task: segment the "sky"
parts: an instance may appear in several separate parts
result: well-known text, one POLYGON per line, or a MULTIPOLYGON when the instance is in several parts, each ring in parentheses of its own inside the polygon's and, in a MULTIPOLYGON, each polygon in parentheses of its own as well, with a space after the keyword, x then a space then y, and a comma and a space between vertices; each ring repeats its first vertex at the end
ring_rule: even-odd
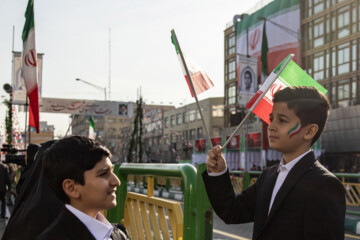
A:
MULTIPOLYGON (((249 12, 257 2, 245 0, 183 0, 179 1, 159 0, 107 0, 103 1, 93 0, 35 0, 35 24, 37 53, 43 53, 43 77, 42 96, 56 98, 104 100, 104 92, 74 79, 79 78, 108 89, 110 80, 110 101, 136 101, 140 87, 142 96, 146 104, 165 104, 178 106, 182 103, 188 104, 193 102, 170 38, 170 31, 174 28, 182 50, 208 73, 215 86, 199 96, 199 100, 224 95, 223 77, 224 67, 224 31, 227 25, 232 22, 233 15, 249 12)), ((25 20, 24 15, 28 0, 0 0, 0 85, 11 82, 11 66, 13 42, 15 51, 22 51, 22 31, 25 20), (13 26, 15 29, 13 39, 13 26)), ((69 125, 69 115, 63 114, 40 113, 40 120, 55 126, 55 135, 64 135, 69 125)), ((6 107, 0 104, 0 134, 3 131, 6 107)), ((20 128, 25 126, 24 113, 20 112, 18 116, 20 128)), ((0 94, 2 102, 8 96, 1 86, 0 94)))

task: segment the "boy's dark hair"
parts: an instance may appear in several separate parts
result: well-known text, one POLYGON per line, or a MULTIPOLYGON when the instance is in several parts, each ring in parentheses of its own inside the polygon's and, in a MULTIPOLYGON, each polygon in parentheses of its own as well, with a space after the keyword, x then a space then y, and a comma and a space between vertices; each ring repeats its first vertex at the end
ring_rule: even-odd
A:
POLYGON ((273 100, 274 103, 279 102, 283 102, 287 103, 287 106, 291 111, 292 109, 300 120, 302 126, 306 126, 310 124, 317 124, 319 128, 318 131, 312 140, 311 145, 316 142, 319 138, 325 126, 328 117, 329 111, 329 102, 325 95, 320 92, 314 87, 288 87, 275 93, 273 100))
POLYGON ((62 184, 65 179, 71 179, 84 186, 84 172, 93 168, 105 156, 111 158, 111 153, 106 147, 95 141, 86 137, 80 136, 72 136, 70 137, 66 137, 54 143, 50 148, 46 150, 43 163, 43 171, 49 185, 62 202, 66 203, 70 203, 70 200, 63 190, 62 184))

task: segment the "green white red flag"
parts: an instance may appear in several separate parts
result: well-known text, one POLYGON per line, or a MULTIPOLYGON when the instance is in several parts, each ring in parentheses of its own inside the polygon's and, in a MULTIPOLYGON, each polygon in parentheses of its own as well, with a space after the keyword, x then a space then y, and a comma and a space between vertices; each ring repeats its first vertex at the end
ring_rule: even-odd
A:
POLYGON ((173 35, 172 34, 171 38, 176 50, 176 51, 182 70, 191 93, 191 96, 194 97, 194 96, 189 80, 189 78, 186 73, 185 66, 188 68, 189 73, 196 95, 197 95, 209 89, 214 86, 214 85, 208 76, 203 70, 202 68, 195 63, 192 59, 188 57, 183 53, 183 58, 184 56, 185 64, 182 60, 179 48, 177 45, 173 35))
POLYGON ((39 118, 39 97, 38 84, 37 77, 38 79, 37 64, 37 57, 35 39, 35 34, 34 11, 34 0, 29 0, 25 14, 25 22, 22 35, 23 44, 22 61, 22 75, 25 83, 30 104, 29 105, 29 126, 34 127, 38 134, 40 129, 39 118))
POLYGON ((91 139, 95 139, 95 125, 94 120, 92 116, 90 116, 89 119, 89 133, 88 137, 91 139))
POLYGON ((327 90, 314 80, 293 61, 291 60, 286 66, 277 78, 276 77, 288 59, 292 55, 290 55, 277 66, 269 76, 264 83, 253 97, 247 104, 246 107, 250 110, 259 97, 266 91, 266 93, 257 106, 253 109, 253 113, 255 114, 268 124, 270 123, 269 116, 272 110, 273 104, 272 100, 274 95, 277 91, 287 87, 294 86, 312 86, 314 87, 324 94, 326 94, 327 90))

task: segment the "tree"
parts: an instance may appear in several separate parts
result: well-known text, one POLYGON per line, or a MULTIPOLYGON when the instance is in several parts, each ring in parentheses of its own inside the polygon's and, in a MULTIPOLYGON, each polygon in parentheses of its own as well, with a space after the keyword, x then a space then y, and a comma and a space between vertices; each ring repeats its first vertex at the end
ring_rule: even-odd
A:
POLYGON ((136 114, 134 120, 133 129, 130 140, 128 146, 129 146, 128 150, 127 161, 131 162, 133 158, 135 162, 142 162, 143 154, 143 115, 142 98, 140 97, 138 101, 137 99, 136 106, 136 114))

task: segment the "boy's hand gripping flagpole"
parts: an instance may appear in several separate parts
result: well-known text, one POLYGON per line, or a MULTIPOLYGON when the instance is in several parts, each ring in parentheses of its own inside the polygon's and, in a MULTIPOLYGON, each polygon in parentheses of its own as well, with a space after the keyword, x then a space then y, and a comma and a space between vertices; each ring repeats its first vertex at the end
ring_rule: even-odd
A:
POLYGON ((281 73, 294 56, 294 54, 290 54, 288 58, 287 58, 285 62, 275 76, 270 82, 268 85, 267 89, 261 94, 249 110, 248 112, 241 122, 230 136, 227 140, 222 147, 223 148, 225 148, 232 138, 242 126, 248 118, 253 110, 254 110, 259 103, 263 98, 272 85, 280 75, 281 73))
POLYGON ((175 33, 174 28, 171 32, 173 39, 174 40, 176 45, 178 48, 179 53, 188 79, 190 87, 196 101, 197 107, 199 111, 204 129, 208 139, 210 148, 212 149, 213 148, 213 144, 212 144, 209 132, 205 123, 202 111, 200 105, 198 101, 197 95, 190 76, 189 71, 182 52, 177 38, 175 33))

